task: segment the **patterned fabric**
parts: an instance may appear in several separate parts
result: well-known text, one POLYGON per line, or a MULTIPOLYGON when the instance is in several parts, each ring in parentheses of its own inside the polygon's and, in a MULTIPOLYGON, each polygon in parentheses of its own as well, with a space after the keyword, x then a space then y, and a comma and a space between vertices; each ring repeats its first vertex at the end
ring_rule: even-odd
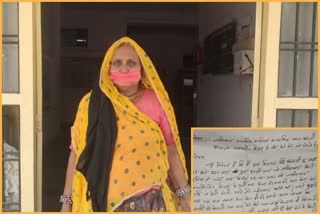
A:
POLYGON ((119 207, 115 209, 115 212, 162 212, 166 211, 166 208, 164 199, 161 190, 155 190, 153 189, 141 195, 137 196, 134 196, 123 202, 119 207))
MULTIPOLYGON (((152 89, 145 89, 143 93, 143 95, 140 100, 136 103, 135 104, 137 108, 140 111, 144 113, 148 116, 154 121, 158 124, 164 136, 165 140, 165 142, 167 145, 176 143, 174 141, 174 140, 169 122, 155 93, 152 89)), ((75 151, 71 140, 69 147, 70 150, 75 151)))
MULTIPOLYGON (((126 97, 119 93, 117 89, 109 78, 108 74, 112 58, 117 48, 123 43, 129 43, 134 47, 138 54, 144 71, 142 82, 143 87, 148 88, 152 88, 156 94, 168 119, 177 149, 187 178, 187 172, 185 166, 185 158, 182 151, 173 108, 171 104, 167 93, 150 59, 140 46, 128 37, 124 37, 116 42, 110 47, 105 56, 100 71, 100 88, 111 101, 114 107, 117 116, 118 134, 113 159, 109 182, 109 186, 107 206, 107 211, 114 211, 124 201, 134 196, 155 185, 161 186, 162 193, 167 211, 180 211, 181 207, 178 204, 178 199, 175 195, 169 188, 166 182, 168 174, 169 166, 167 154, 167 149, 162 132, 157 124, 149 117, 137 109, 137 107, 126 97)), ((72 128, 72 141, 78 159, 86 144, 86 130, 88 123, 88 106, 91 92, 83 97, 79 105, 78 110, 74 124, 72 128)), ((87 182, 81 172, 75 171, 75 175, 73 179, 73 211, 77 212, 81 211, 88 212, 92 211, 91 201, 86 199, 87 182)))

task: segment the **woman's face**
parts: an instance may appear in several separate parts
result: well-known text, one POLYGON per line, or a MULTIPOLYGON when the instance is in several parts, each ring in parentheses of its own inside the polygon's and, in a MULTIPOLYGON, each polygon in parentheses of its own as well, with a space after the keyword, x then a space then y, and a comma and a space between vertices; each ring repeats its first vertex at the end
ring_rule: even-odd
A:
POLYGON ((133 47, 128 45, 124 45, 124 46, 119 47, 116 51, 111 63, 111 69, 117 70, 120 72, 129 72, 132 70, 139 68, 141 68, 141 66, 138 54, 137 53, 133 47))
MULTIPOLYGON (((114 72, 120 72, 123 74, 128 74, 133 71, 137 71, 137 68, 141 73, 141 65, 138 54, 137 53, 133 47, 128 45, 124 45, 122 46, 121 46, 116 50, 112 60, 111 63, 110 69, 114 72)), ((140 83, 121 83, 117 82, 119 83, 114 83, 118 86, 125 86, 136 85, 140 83)))

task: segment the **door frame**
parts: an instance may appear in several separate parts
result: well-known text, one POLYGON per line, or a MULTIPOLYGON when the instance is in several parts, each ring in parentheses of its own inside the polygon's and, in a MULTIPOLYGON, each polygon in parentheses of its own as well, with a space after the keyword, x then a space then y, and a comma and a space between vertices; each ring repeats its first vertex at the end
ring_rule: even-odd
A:
MULTIPOLYGON (((19 49, 19 87, 20 91, 17 93, 2 93, 2 105, 15 105, 19 106, 20 112, 20 172, 20 201, 21 212, 26 212, 41 211, 41 194, 42 160, 42 147, 41 124, 41 120, 38 114, 41 110, 41 36, 40 13, 40 3, 24 2, 18 2, 19 49)), ((0 6, 2 12, 2 3, 0 6)))

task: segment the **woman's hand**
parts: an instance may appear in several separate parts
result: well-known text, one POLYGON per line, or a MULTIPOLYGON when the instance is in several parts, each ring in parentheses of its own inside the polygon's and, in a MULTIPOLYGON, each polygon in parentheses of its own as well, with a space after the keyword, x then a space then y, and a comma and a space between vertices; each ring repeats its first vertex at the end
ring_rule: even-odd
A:
MULTIPOLYGON (((167 145, 168 153, 168 159, 170 167, 169 172, 169 178, 173 185, 175 190, 179 189, 187 186, 188 182, 185 176, 184 169, 183 165, 182 164, 175 144, 170 144, 172 145, 167 145)), ((181 206, 184 212, 189 212, 191 211, 190 204, 190 194, 186 194, 180 197, 179 196, 181 206)))
MULTIPOLYGON (((71 150, 69 157, 67 169, 66 174, 66 180, 63 195, 67 196, 71 196, 72 194, 72 184, 74 172, 76 164, 76 154, 74 150, 71 150)), ((61 212, 71 212, 72 210, 72 204, 64 203, 62 205, 61 212)))
POLYGON ((61 210, 61 212, 71 212, 72 210, 72 205, 67 203, 63 203, 61 210))
POLYGON ((186 195, 179 197, 181 206, 183 210, 183 211, 187 212, 191 212, 190 202, 191 200, 190 194, 186 194, 186 195))

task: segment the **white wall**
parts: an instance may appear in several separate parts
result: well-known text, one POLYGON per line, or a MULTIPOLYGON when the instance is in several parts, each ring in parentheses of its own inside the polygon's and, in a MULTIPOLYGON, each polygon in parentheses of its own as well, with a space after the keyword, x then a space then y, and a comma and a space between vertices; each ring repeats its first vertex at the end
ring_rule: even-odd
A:
POLYGON ((247 75, 237 76, 232 74, 216 75, 212 75, 201 75, 199 81, 197 111, 197 126, 218 126, 225 127, 250 126, 252 94, 252 76, 247 75))
MULTIPOLYGON (((220 126, 250 126, 251 122, 252 88, 252 76, 237 76, 233 74, 226 74, 214 75, 208 74, 204 75, 199 72, 198 82, 199 82, 197 102, 197 126, 211 126, 215 127, 220 126)), ((199 7, 199 38, 201 43, 203 44, 203 39, 209 34, 215 30, 229 23, 233 20, 239 19, 243 17, 251 16, 255 17, 255 3, 217 3, 213 4, 207 3, 201 3, 199 7)))
POLYGON ((255 17, 255 3, 199 3, 199 38, 201 41, 209 34, 215 30, 229 23, 233 20, 238 20, 244 17, 251 16, 255 17))

